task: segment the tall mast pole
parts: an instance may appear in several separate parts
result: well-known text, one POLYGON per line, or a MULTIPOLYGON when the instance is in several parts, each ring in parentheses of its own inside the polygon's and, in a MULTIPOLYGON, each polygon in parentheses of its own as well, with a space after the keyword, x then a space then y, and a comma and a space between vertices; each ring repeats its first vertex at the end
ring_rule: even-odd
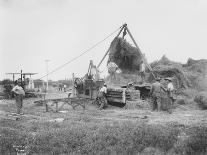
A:
MULTIPOLYGON (((97 67, 98 69, 105 58, 108 53, 109 53, 110 49, 110 46, 107 51, 98 65, 97 67)), ((116 37, 118 37, 122 31, 126 26, 127 24, 126 23, 122 25, 120 30, 116 37)))
POLYGON ((148 64, 146 59, 142 53, 139 47, 138 46, 138 45, 134 39, 127 26, 127 24, 125 27, 127 31, 133 42, 138 50, 138 51, 141 55, 145 64, 151 72, 154 78, 156 78, 153 72, 152 73, 152 69, 150 65, 148 64))

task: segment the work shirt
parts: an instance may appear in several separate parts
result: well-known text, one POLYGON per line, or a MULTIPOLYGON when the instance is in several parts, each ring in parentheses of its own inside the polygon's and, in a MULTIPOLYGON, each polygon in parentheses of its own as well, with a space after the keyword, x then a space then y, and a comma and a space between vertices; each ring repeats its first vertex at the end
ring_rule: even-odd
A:
POLYGON ((174 88, 172 82, 170 82, 169 84, 168 82, 167 88, 167 92, 169 97, 173 97, 172 90, 173 92, 174 88))
POLYGON ((169 84, 168 82, 167 89, 169 91, 173 91, 174 89, 172 82, 170 82, 169 84))
POLYGON ((145 64, 143 63, 141 63, 140 68, 140 72, 145 72, 145 64))
POLYGON ((106 94, 107 92, 107 87, 103 86, 100 90, 100 92, 102 92, 106 94))
POLYGON ((107 66, 108 70, 109 73, 113 73, 117 71, 116 70, 118 69, 118 66, 113 62, 109 62, 107 66))
POLYGON ((25 93, 22 87, 17 85, 12 89, 13 92, 19 95, 25 95, 25 93))
POLYGON ((164 88, 163 87, 161 83, 157 82, 156 82, 152 84, 152 89, 151 87, 150 93, 151 95, 159 97, 157 96, 161 96, 161 91, 163 90, 160 90, 164 88))

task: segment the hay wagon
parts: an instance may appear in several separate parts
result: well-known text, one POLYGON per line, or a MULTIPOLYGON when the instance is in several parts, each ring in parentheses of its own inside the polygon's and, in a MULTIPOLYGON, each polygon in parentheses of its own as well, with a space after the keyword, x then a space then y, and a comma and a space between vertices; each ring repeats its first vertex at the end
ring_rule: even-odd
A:
MULTIPOLYGON (((80 107, 84 110, 86 108, 87 104, 95 104, 100 105, 102 101, 103 102, 107 102, 108 104, 120 106, 122 107, 126 105, 126 100, 130 99, 130 95, 126 88, 109 88, 107 89, 106 100, 101 99, 97 98, 98 93, 100 88, 101 88, 104 81, 100 80, 99 81, 95 81, 88 79, 77 85, 75 84, 74 87, 74 94, 70 93, 69 94, 67 98, 63 98, 47 99, 43 96, 44 97, 40 100, 33 102, 40 105, 44 105, 46 109, 46 112, 50 111, 57 112, 63 110, 63 108, 67 105, 71 106, 74 110, 76 107, 80 107)), ((77 82, 76 79, 75 82, 76 83, 77 82)))

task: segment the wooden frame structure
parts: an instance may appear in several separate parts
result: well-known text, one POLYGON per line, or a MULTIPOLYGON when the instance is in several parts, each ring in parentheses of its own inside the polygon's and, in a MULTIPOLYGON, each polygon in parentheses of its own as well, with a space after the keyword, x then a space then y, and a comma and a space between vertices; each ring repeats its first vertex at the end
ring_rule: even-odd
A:
MULTIPOLYGON (((123 37, 128 33, 134 44, 138 50, 138 51, 142 57, 143 59, 144 64, 145 64, 152 74, 155 79, 157 77, 155 76, 151 67, 147 62, 146 58, 145 58, 140 49, 134 38, 128 28, 126 23, 122 25, 121 29, 116 37, 118 37, 121 33, 123 30, 123 37)), ((109 52, 110 50, 110 46, 109 48, 100 62, 97 67, 98 68, 99 68, 101 64, 109 52)))

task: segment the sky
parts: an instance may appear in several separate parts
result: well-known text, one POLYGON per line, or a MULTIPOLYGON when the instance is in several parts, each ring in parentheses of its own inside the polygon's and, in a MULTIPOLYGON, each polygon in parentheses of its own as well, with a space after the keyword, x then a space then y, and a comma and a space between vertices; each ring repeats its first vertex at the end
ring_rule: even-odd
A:
MULTIPOLYGON (((142 52, 144 53, 149 63, 159 59, 165 54, 170 59, 177 62, 186 63, 188 58, 199 59, 207 59, 207 48, 206 44, 207 38, 207 1, 205 0, 106 0, 13 0, 0 0, 0 80, 7 78, 13 78, 5 73, 11 72, 21 72, 19 71, 39 73, 32 78, 37 79, 47 74, 45 60, 49 60, 48 67, 49 72, 73 59, 119 28, 122 24, 127 23, 128 27, 142 52)), ((106 40, 76 60, 70 63, 63 68, 49 75, 49 79, 56 80, 60 79, 71 78, 73 73, 77 76, 83 76, 87 71, 90 60, 93 60, 94 64, 98 65, 118 31, 106 40)), ((102 64, 100 69, 105 77, 106 73, 106 59, 102 64)), ((131 42, 129 37, 127 41, 131 42)))

